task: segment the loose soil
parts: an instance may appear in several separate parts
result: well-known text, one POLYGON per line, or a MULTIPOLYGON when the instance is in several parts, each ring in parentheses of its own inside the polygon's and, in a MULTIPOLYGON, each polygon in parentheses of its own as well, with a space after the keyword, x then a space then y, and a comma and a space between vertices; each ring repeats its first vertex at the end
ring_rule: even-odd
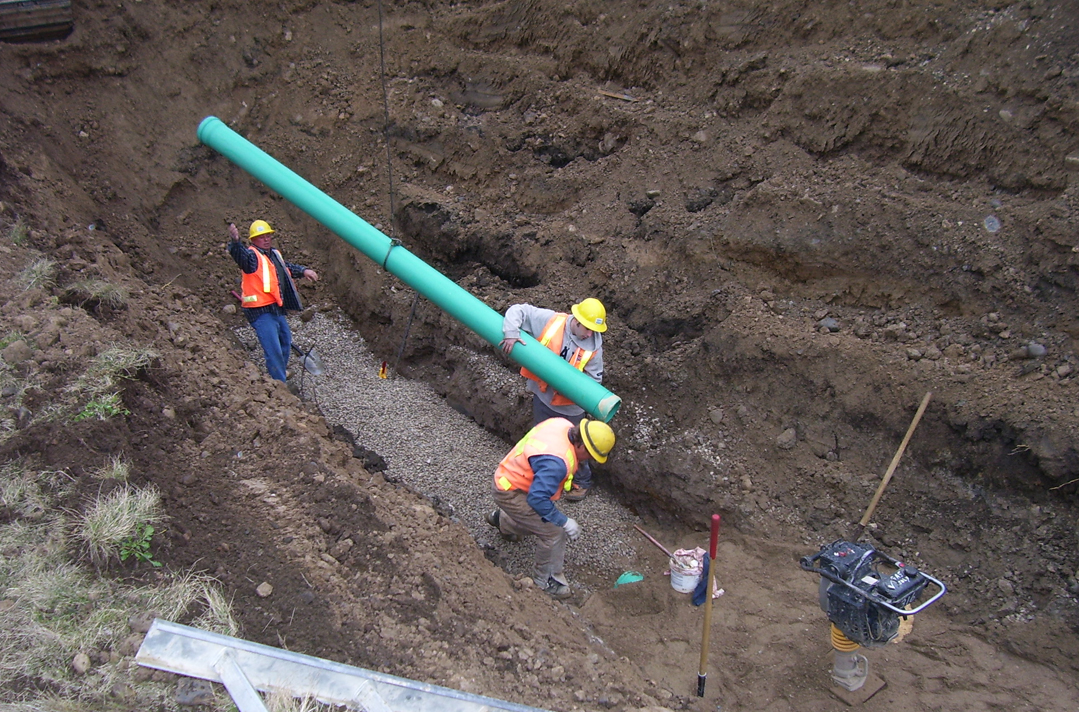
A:
POLYGON ((89 473, 117 454, 132 461, 134 482, 161 488, 170 519, 154 553, 171 568, 194 567, 217 575, 233 596, 246 638, 363 667, 555 710, 586 709, 845 709, 829 690, 830 645, 813 578, 796 564, 860 519, 926 391, 934 396, 867 532, 873 544, 942 578, 951 590, 899 644, 868 652, 887 688, 863 706, 891 710, 1070 709, 1079 702, 1076 400, 1079 120, 1079 11, 1049 2, 600 3, 595 0, 385 4, 361 2, 75 1, 75 30, 63 41, 0 45, 0 191, 5 234, 22 219, 29 238, 1 246, 4 415, 0 455, 78 476, 88 498, 99 486, 89 473), (497 310, 522 301, 557 308, 597 295, 609 308, 605 385, 622 398, 616 453, 597 478, 670 546, 701 545, 710 513, 724 515, 708 694, 694 697, 701 613, 663 579, 664 555, 643 545, 635 562, 645 581, 557 604, 492 564, 467 530, 415 492, 372 471, 313 404, 263 376, 234 337, 237 270, 224 253, 225 225, 268 219, 287 258, 316 268, 324 279, 301 290, 310 310, 344 309, 374 352, 406 377, 425 381, 508 446, 528 425, 528 403, 514 368, 478 337, 421 299, 413 316, 413 291, 196 139, 195 128, 213 114, 497 310), (153 346, 161 358, 122 391, 126 417, 61 425, 44 417, 65 384, 111 343, 153 346), (57 261, 58 284, 27 288, 16 276, 41 255, 57 261), (117 308, 75 287, 94 278, 127 288, 126 305, 117 308))

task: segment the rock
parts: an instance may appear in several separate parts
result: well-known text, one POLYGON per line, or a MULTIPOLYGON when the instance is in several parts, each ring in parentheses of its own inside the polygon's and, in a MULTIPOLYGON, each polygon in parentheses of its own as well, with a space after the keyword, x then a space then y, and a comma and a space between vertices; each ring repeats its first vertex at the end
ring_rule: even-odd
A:
POLYGON ((833 333, 840 331, 840 326, 837 320, 831 317, 825 317, 817 323, 818 328, 826 330, 833 333))
POLYGON ((273 587, 270 583, 266 582, 262 582, 256 589, 256 594, 261 598, 266 598, 270 596, 273 592, 273 587))
POLYGON ((83 675, 91 668, 91 661, 88 655, 82 652, 80 652, 74 656, 72 663, 72 668, 76 674, 83 675))
POLYGON ((906 354, 908 359, 914 361, 920 361, 923 357, 922 353, 919 349, 913 348, 906 349, 906 354))
POLYGON ((784 450, 790 450, 797 444, 797 431, 793 428, 789 428, 776 438, 776 446, 784 450))
POLYGON ((129 627, 133 632, 143 634, 148 632, 156 616, 153 612, 142 612, 129 617, 128 623, 129 627))
POLYGON ((946 358, 955 359, 962 357, 965 352, 964 348, 960 344, 954 343, 949 345, 943 350, 943 354, 946 358))
POLYGON ((722 423, 724 419, 724 412, 722 408, 714 408, 709 412, 709 416, 711 420, 714 424, 718 425, 722 423))
POLYGON ((135 655, 142 643, 144 636, 138 633, 134 633, 124 638, 124 639, 117 648, 117 652, 124 657, 130 657, 135 655))
POLYGON ((1064 378, 1072 374, 1074 368, 1069 364, 1062 364, 1056 368, 1056 374, 1058 378, 1064 378))
POLYGON ((10 344, 0 352, 0 356, 8 365, 15 366, 21 364, 28 360, 33 356, 33 352, 30 346, 24 340, 20 339, 10 344))
POLYGON ((942 356, 942 352, 938 348, 934 346, 930 346, 925 349, 923 356, 926 360, 935 361, 939 360, 942 356))
POLYGON ((227 304, 222 308, 222 312, 229 315, 237 314, 237 309, 236 305, 232 304, 227 304))
POLYGON ((113 697, 126 703, 134 701, 135 695, 135 691, 129 684, 122 682, 116 682, 110 689, 110 695, 113 697))
POLYGON ((214 696, 211 684, 205 680, 187 677, 182 677, 177 681, 176 696, 176 702, 180 705, 192 706, 201 705, 212 705, 214 701, 214 696))
POLYGON ((1044 357, 1047 353, 1046 347, 1038 343, 1032 341, 1026 346, 1026 350, 1028 358, 1039 358, 1044 357))

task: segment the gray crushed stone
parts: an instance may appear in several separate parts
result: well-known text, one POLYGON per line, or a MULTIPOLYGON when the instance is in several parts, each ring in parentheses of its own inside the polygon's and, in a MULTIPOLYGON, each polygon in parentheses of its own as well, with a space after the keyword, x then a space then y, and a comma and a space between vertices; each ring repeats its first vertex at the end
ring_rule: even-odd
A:
MULTIPOLYGON (((386 479, 404 484, 430 499, 442 513, 467 527, 479 546, 489 550, 506 571, 517 578, 531 575, 533 542, 506 543, 484 519, 494 506, 490 491, 493 471, 511 446, 486 431, 475 422, 452 408, 426 384, 391 374, 386 380, 378 376, 380 361, 369 352, 363 339, 338 310, 317 314, 307 323, 290 318, 295 343, 302 348, 314 348, 327 371, 320 377, 303 374, 302 398, 314 400, 331 426, 340 425, 352 432, 358 445, 378 453, 387 463, 386 479)), ((561 502, 558 507, 581 524, 582 537, 568 546, 565 572, 573 585, 584 588, 601 581, 613 581, 638 554, 632 537, 640 537, 631 526, 640 520, 601 489, 593 490, 582 503, 561 502)), ((469 356, 477 378, 499 383, 514 377, 493 354, 469 356)), ((261 363, 261 352, 252 329, 242 326, 236 333, 254 361, 261 363)), ((294 354, 290 364, 293 384, 299 384, 300 361, 294 354)))

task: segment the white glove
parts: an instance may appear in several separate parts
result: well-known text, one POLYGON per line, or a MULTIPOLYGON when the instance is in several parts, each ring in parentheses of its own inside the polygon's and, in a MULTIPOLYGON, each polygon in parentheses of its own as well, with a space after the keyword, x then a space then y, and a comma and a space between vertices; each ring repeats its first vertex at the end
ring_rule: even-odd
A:
POLYGON ((577 522, 570 517, 563 526, 566 531, 568 536, 571 541, 576 541, 579 537, 581 533, 581 529, 577 522))

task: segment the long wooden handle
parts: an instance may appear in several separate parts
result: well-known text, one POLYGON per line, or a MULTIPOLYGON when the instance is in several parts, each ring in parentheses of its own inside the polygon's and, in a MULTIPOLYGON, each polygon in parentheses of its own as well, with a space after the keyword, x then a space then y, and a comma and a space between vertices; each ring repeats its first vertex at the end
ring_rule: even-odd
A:
POLYGON ((633 526, 651 542, 666 554, 669 558, 673 556, 669 550, 642 528, 638 525, 634 524, 633 526))
POLYGON ((720 520, 720 514, 712 514, 709 559, 709 568, 705 583, 704 618, 701 649, 698 674, 698 696, 703 697, 709 646, 709 636, 711 625, 713 582, 715 575, 715 561, 720 520))
POLYGON ((893 475, 904 452, 910 440, 926 409, 933 392, 927 392, 924 397, 913 419, 878 488, 867 510, 858 525, 860 530, 866 527, 885 489, 893 475))

